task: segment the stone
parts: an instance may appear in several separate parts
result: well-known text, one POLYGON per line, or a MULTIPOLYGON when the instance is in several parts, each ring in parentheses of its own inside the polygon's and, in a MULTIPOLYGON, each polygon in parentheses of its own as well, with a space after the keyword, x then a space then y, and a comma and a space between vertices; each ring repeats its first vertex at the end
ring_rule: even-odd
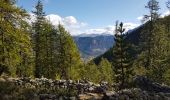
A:
POLYGON ((6 80, 4 78, 0 78, 0 82, 5 82, 6 80))
POLYGON ((170 93, 170 87, 156 83, 157 82, 154 82, 146 77, 144 76, 136 76, 134 79, 134 84, 139 88, 146 91, 158 93, 159 92, 170 93))

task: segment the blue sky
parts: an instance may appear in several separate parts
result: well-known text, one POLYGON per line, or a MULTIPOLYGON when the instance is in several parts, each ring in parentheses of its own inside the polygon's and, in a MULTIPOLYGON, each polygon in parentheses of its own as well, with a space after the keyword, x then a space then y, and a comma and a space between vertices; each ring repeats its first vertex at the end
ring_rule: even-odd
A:
MULTIPOLYGON (((143 15, 148 13, 148 10, 144 8, 148 0, 42 0, 44 4, 44 10, 46 13, 46 15, 56 15, 59 17, 53 16, 55 18, 61 17, 61 19, 65 21, 64 22, 72 34, 78 34, 82 32, 93 32, 93 29, 100 29, 97 31, 102 31, 102 29, 106 28, 110 28, 114 25, 116 20, 122 21, 130 24, 136 26, 141 23, 137 18, 143 15), (69 24, 71 26, 71 22, 72 20, 74 24, 77 24, 69 28, 69 24), (68 20, 65 22, 66 18, 68 20)), ((27 10, 29 13, 33 10, 37 0, 18 0, 18 1, 17 5, 21 6, 27 10)), ((160 3, 161 10, 159 12, 163 14, 168 11, 165 5, 166 0, 158 0, 160 3)), ((53 19, 52 17, 49 18, 53 19)))

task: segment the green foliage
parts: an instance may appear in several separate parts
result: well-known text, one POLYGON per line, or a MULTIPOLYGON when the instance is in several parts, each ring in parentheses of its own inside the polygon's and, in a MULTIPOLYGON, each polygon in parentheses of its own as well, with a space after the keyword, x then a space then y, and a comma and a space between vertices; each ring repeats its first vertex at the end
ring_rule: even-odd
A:
POLYGON ((97 83, 99 83, 101 80, 99 74, 100 76, 100 72, 97 66, 92 62, 89 63, 84 66, 84 78, 82 78, 92 82, 97 83))
POLYGON ((163 82, 163 75, 165 72, 168 66, 167 67, 167 62, 168 56, 170 52, 169 51, 170 44, 169 39, 169 34, 167 34, 166 29, 167 31, 166 25, 167 27, 166 23, 162 22, 162 19, 157 19, 159 18, 158 14, 159 15, 158 11, 159 9, 159 3, 155 0, 151 0, 148 2, 147 9, 148 7, 150 11, 150 15, 147 15, 148 19, 149 17, 150 19, 146 25, 144 27, 143 34, 141 34, 141 37, 142 41, 140 47, 139 47, 142 51, 138 57, 136 61, 137 62, 139 67, 145 67, 146 69, 146 75, 152 79, 158 82, 163 82))
MULTIPOLYGON (((13 76, 27 76, 31 75, 31 71, 27 70, 28 68, 32 69, 32 65, 30 64, 32 57, 32 51, 31 40, 29 32, 28 33, 29 26, 25 19, 28 19, 28 15, 26 11, 16 6, 15 5, 15 0, 1 0, 0 3, 1 12, 0 17, 0 29, 1 33, 0 38, 0 67, 3 68, 7 69, 9 74, 10 74, 13 76), (23 73, 23 71, 27 71, 30 73, 23 73), (27 59, 28 58, 30 59, 27 59)), ((1 69, 1 73, 3 72, 1 69)))
POLYGON ((33 25, 34 34, 32 35, 35 37, 33 43, 34 43, 35 59, 35 75, 36 77, 40 77, 44 76, 45 77, 54 79, 57 76, 55 75, 60 76, 60 78, 66 79, 70 78, 71 79, 75 79, 79 78, 79 74, 78 76, 79 71, 79 67, 81 64, 80 56, 77 48, 72 38, 69 33, 65 29, 62 25, 58 25, 58 26, 56 29, 47 19, 46 21, 44 17, 43 6, 41 2, 42 1, 38 1, 36 8, 36 11, 34 12, 36 16, 36 21, 33 25))
POLYGON ((158 0, 149 0, 146 7, 144 8, 148 8, 150 13, 148 14, 150 15, 146 15, 144 16, 144 20, 147 20, 148 22, 147 26, 146 24, 145 26, 145 30, 144 28, 145 33, 141 38, 143 39, 144 43, 144 45, 143 45, 145 49, 145 54, 146 54, 145 56, 146 60, 145 67, 150 68, 148 67, 152 66, 151 62, 152 64, 153 53, 152 51, 154 50, 152 49, 153 47, 156 43, 155 44, 153 37, 154 39, 155 34, 154 33, 155 26, 154 28, 155 24, 155 23, 159 17, 159 13, 158 12, 160 8, 159 7, 159 2, 156 1, 158 0))
POLYGON ((62 25, 58 25, 58 41, 59 39, 58 44, 58 66, 57 66, 59 74, 60 74, 61 78, 66 79, 70 78, 71 79, 78 79, 81 77, 78 75, 80 72, 80 68, 82 63, 81 62, 80 55, 75 43, 74 42, 72 38, 69 33, 65 29, 62 25))
POLYGON ((127 88, 130 82, 130 80, 133 74, 133 70, 132 66, 133 62, 132 56, 130 54, 128 50, 129 50, 129 45, 127 41, 125 40, 126 36, 126 35, 122 33, 126 30, 124 29, 123 28, 123 23, 120 23, 119 27, 117 24, 119 23, 116 23, 116 28, 115 32, 116 30, 115 39, 115 46, 113 52, 114 57, 115 59, 113 61, 113 67, 114 67, 113 69, 115 73, 115 79, 117 80, 115 80, 118 86, 118 89, 122 89, 127 88))
POLYGON ((164 82, 168 85, 170 85, 170 69, 167 69, 164 74, 164 80, 165 78, 164 82))
POLYGON ((35 10, 37 11, 33 12, 36 16, 36 20, 33 24, 33 41, 32 41, 34 45, 35 57, 35 77, 41 77, 45 75, 44 72, 45 71, 44 69, 45 63, 44 65, 45 61, 44 63, 46 57, 45 56, 45 52, 46 54, 45 50, 47 49, 44 48, 46 43, 45 44, 46 40, 46 37, 47 33, 45 29, 46 24, 44 16, 43 7, 43 5, 40 0, 39 0, 35 8, 37 9, 35 10))
POLYGON ((100 82, 104 81, 109 83, 110 84, 114 83, 113 82, 113 78, 114 80, 113 76, 114 74, 111 63, 106 59, 102 58, 102 59, 99 65, 98 66, 100 73, 99 78, 100 76, 100 82))

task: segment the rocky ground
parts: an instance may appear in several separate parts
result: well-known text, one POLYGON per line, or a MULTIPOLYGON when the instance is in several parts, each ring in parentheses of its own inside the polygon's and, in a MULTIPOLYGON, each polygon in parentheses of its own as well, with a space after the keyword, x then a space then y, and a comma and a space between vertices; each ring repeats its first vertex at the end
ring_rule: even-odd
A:
MULTIPOLYGON (((146 78, 146 77, 139 76, 134 79, 135 88, 127 89, 122 90, 117 92, 111 91, 109 91, 109 88, 108 84, 104 82, 100 84, 94 84, 90 82, 86 81, 82 81, 62 80, 52 80, 44 78, 37 79, 23 78, 0 78, 0 82, 2 82, 11 83, 20 88, 29 88, 34 89, 34 91, 40 88, 42 88, 45 90, 50 90, 54 91, 54 93, 45 91, 43 92, 27 93, 28 96, 32 96, 32 98, 26 100, 170 100, 170 87, 156 83, 146 78), (63 90, 61 91, 61 89, 68 90, 68 93, 64 93, 63 90), (73 92, 71 91, 77 91, 72 94, 69 94, 73 92)), ((11 100, 9 95, 3 94, 4 93, 1 89, 0 92, 2 94, 0 94, 2 98, 9 98, 3 100, 11 100)), ((1 85, 0 88, 2 88, 1 85)))

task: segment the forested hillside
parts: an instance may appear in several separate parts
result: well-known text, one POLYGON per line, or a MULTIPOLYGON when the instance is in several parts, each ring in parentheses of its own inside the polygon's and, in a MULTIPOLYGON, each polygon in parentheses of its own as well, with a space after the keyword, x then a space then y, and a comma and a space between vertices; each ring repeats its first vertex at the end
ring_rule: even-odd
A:
MULTIPOLYGON (((170 50, 169 52, 170 46, 170 37, 169 26, 170 16, 167 16, 163 18, 158 18, 153 24, 155 25, 152 27, 154 32, 152 36, 153 40, 152 41, 152 45, 149 49, 153 49, 152 53, 155 52, 156 54, 151 55, 156 57, 152 58, 154 59, 159 62, 156 63, 155 61, 154 65, 158 67, 157 72, 158 75, 159 71, 163 71, 162 74, 166 72, 169 76, 169 64, 170 64, 168 60, 169 60, 170 50), (162 63, 163 65, 161 68, 162 63), (160 55, 160 59, 159 57, 160 55), (161 65, 159 65, 160 63, 161 65), (154 47, 155 46, 157 47, 154 47), (160 68, 162 69, 159 69, 160 68)), ((135 59, 134 62, 133 66, 140 68, 142 73, 139 74, 143 74, 143 72, 148 65, 146 64, 148 63, 146 58, 143 57, 146 57, 148 53, 147 49, 149 48, 147 45, 148 40, 147 39, 149 36, 148 30, 151 30, 150 27, 151 22, 149 21, 145 23, 131 31, 126 33, 125 41, 126 40, 129 44, 130 42, 131 47, 129 50, 129 51, 134 58, 135 59)), ((104 58, 108 60, 109 62, 113 62, 116 59, 114 55, 114 50, 116 49, 115 44, 113 47, 102 55, 99 56, 93 59, 96 64, 98 64, 102 58, 104 58)), ((154 80, 158 79, 158 77, 155 79, 154 80)), ((167 77, 169 77, 168 76, 164 76, 167 77)), ((159 81, 162 82, 162 81, 163 80, 159 81)))

